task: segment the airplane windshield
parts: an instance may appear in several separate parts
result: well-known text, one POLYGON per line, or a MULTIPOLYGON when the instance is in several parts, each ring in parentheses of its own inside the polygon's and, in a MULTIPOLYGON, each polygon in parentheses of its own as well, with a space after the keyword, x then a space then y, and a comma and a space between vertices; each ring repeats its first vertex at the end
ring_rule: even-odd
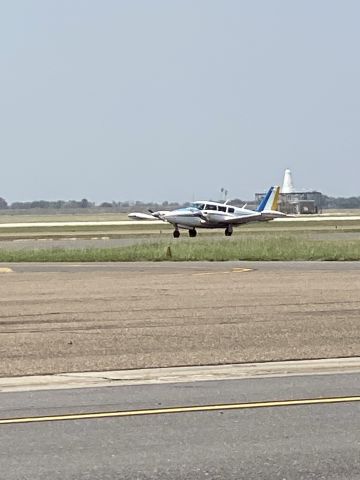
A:
POLYGON ((205 205, 202 203, 191 203, 190 206, 191 208, 195 208, 201 210, 203 210, 205 205))

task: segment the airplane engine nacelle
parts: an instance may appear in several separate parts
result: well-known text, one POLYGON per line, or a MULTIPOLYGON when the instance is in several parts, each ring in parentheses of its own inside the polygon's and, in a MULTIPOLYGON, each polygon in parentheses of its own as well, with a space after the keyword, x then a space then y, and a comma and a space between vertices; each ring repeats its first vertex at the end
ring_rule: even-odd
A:
POLYGON ((206 211, 202 213, 203 218, 209 223, 214 223, 212 224, 221 223, 228 220, 230 216, 225 213, 216 212, 206 211))

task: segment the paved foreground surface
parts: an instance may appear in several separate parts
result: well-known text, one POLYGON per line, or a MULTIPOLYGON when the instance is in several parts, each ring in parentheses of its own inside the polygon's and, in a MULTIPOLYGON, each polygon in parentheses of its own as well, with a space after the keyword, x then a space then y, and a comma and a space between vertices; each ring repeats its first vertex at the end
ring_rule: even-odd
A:
POLYGON ((0 419, 26 417, 30 420, 36 416, 66 415, 70 413, 110 412, 179 406, 222 405, 236 403, 289 401, 287 405, 274 407, 270 404, 261 408, 175 413, 84 420, 48 421, 42 423, 0 424, 0 475, 2 480, 37 479, 95 480, 118 479, 188 479, 305 480, 316 479, 337 480, 342 479, 351 480, 360 479, 360 402, 349 399, 360 392, 360 373, 337 375, 318 375, 173 384, 13 393, 0 394, 0 419), (335 397, 347 398, 346 403, 289 406, 293 399, 320 399, 324 402, 335 397))
POLYGON ((360 266, 359 262, 335 263, 314 262, 264 263, 260 262, 192 263, 168 263, 89 264, 12 264, 0 267, 0 376, 95 370, 114 370, 166 366, 256 362, 277 360, 358 356, 360 352, 360 266))

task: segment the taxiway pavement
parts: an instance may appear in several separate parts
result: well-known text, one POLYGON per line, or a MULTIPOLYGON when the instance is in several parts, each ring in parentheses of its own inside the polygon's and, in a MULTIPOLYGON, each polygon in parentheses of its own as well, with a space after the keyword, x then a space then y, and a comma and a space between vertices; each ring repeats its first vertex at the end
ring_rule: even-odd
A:
POLYGON ((3 480, 35 479, 103 480, 116 478, 145 480, 221 479, 271 480, 276 479, 302 480, 317 479, 337 480, 341 479, 356 480, 360 479, 360 374, 290 376, 281 378, 211 381, 175 384, 64 390, 1 394, 0 412, 0 472, 3 480), (187 412, 160 413, 164 408, 189 406, 187 412), (71 414, 90 415, 88 419, 74 419, 71 414), (126 417, 104 416, 122 412, 130 414, 126 417), (137 414, 149 409, 153 409, 153 413, 137 414), (206 410, 208 405, 218 408, 212 411, 206 410), (226 405, 235 405, 234 409, 226 410, 226 405), (9 419, 7 424, 1 423, 3 419, 9 419), (262 406, 253 407, 256 401, 262 406), (33 419, 43 419, 33 424, 33 419), (23 423, 15 423, 20 418, 23 423))

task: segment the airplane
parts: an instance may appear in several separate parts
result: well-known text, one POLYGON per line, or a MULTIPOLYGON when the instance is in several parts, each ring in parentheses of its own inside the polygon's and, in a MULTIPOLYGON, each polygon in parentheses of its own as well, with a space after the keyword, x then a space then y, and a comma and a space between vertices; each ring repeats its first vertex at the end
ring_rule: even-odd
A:
POLYGON ((197 201, 192 203, 187 207, 178 209, 171 211, 155 211, 149 210, 150 214, 136 212, 128 214, 128 218, 140 220, 160 220, 170 223, 175 226, 173 234, 174 238, 180 238, 180 229, 187 229, 190 237, 196 237, 197 233, 196 228, 225 228, 225 236, 232 236, 234 226, 256 221, 267 221, 287 215, 277 210, 280 191, 280 186, 272 186, 268 191, 256 209, 257 210, 251 210, 244 207, 236 207, 229 204, 228 201, 221 203, 209 201, 197 201))

